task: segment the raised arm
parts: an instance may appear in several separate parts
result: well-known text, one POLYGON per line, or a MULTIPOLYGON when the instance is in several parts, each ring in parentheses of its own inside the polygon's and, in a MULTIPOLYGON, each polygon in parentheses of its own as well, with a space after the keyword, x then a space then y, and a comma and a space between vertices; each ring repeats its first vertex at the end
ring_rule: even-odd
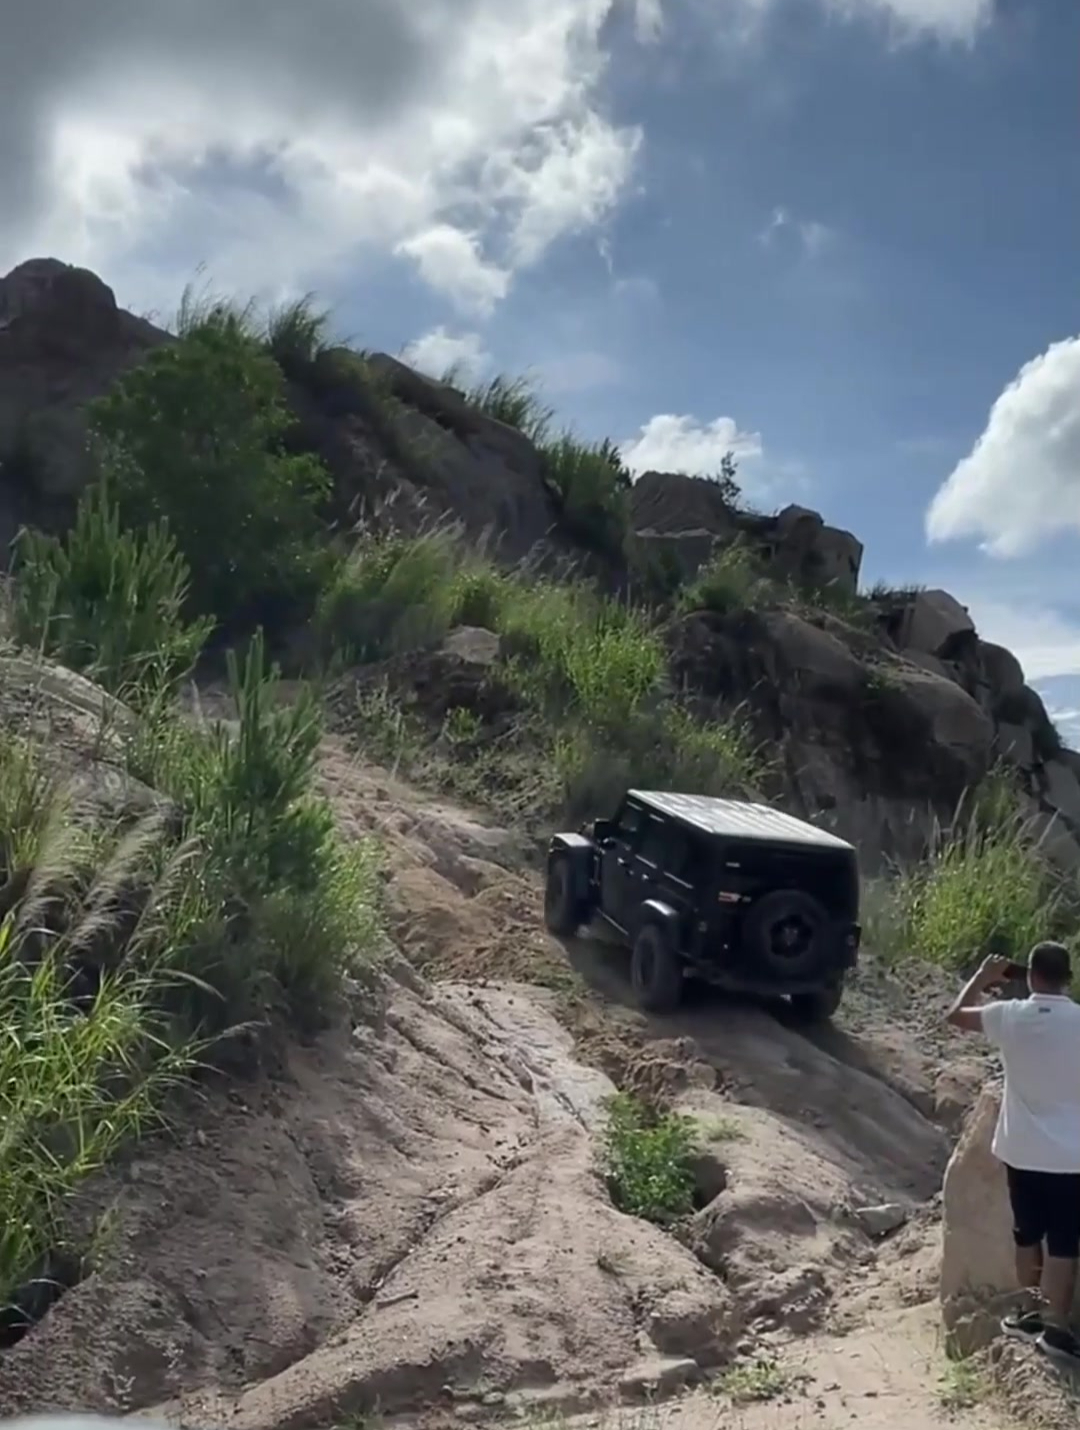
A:
POLYGON ((946 1022, 965 1032, 989 1032, 983 1014, 988 1011, 984 998, 986 990, 1004 980, 1009 964, 1008 960, 992 955, 984 959, 981 965, 963 987, 946 1015, 946 1022))

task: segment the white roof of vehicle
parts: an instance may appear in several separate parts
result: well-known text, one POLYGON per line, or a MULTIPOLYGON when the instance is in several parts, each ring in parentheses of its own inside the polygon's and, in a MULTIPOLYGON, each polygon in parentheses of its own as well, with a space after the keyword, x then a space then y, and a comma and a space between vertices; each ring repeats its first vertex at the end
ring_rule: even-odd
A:
POLYGON ((827 831, 787 813, 762 804, 692 794, 631 790, 628 796, 657 811, 682 822, 696 826, 709 834, 745 839, 808 845, 853 851, 850 843, 827 831))

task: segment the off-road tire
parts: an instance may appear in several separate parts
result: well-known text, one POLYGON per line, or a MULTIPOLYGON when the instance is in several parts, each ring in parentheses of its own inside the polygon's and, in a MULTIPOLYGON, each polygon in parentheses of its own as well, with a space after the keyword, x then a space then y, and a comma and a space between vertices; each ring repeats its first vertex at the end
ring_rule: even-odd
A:
POLYGON ((564 855, 556 855, 550 861, 547 874, 544 902, 544 916, 547 929, 557 937, 570 937, 576 932, 583 920, 583 909, 574 889, 573 871, 569 858, 564 855))
POLYGON ((639 931, 632 947, 630 975, 633 992, 640 1007, 647 1012, 666 1013, 674 1011, 682 1000, 684 966, 679 953, 667 931, 659 924, 647 923, 639 931))
POLYGON ((793 1012, 797 1021, 805 1025, 814 1025, 827 1023, 839 1009, 843 995, 843 981, 839 980, 814 991, 792 995, 790 1000, 793 1012))
POLYGON ((811 895, 801 890, 781 889, 767 894, 750 907, 743 922, 741 944, 744 963, 756 974, 762 974, 779 982, 804 981, 826 971, 823 967, 831 951, 829 947, 830 919, 824 907, 811 895))

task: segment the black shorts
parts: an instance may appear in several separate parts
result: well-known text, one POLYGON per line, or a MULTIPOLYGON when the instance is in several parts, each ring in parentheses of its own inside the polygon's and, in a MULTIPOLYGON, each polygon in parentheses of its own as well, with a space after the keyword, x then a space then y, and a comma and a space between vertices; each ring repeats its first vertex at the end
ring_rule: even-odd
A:
POLYGON ((1048 1256, 1065 1259, 1077 1259, 1080 1254, 1080 1173, 1055 1173, 1017 1169, 1006 1166, 1016 1245, 1023 1249, 1045 1244, 1048 1256))

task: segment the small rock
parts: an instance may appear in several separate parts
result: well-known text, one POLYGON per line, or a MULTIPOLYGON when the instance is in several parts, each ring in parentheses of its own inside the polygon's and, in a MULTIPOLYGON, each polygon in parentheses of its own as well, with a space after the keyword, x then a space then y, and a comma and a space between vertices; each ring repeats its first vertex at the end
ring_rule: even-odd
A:
POLYGON ((859 1208, 855 1213, 855 1218, 868 1235, 875 1238, 884 1237, 897 1230, 907 1222, 909 1215, 908 1209, 899 1203, 887 1203, 874 1206, 859 1208))
POLYGON ((672 1357, 646 1360, 633 1367, 621 1378, 619 1387, 622 1398, 629 1401, 647 1399, 657 1394, 669 1394, 700 1379, 700 1370, 694 1359, 672 1357))

